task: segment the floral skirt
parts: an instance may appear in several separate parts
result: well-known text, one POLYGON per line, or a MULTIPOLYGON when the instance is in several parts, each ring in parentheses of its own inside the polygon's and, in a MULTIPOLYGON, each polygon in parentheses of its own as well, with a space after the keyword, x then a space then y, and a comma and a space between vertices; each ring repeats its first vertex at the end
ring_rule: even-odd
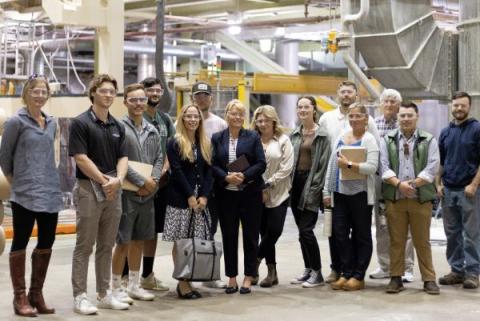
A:
POLYGON ((207 207, 203 212, 193 213, 191 209, 187 208, 186 209, 173 207, 168 205, 166 209, 164 229, 162 239, 165 241, 173 241, 181 239, 190 238, 193 232, 194 237, 202 239, 209 239, 211 219, 210 214, 207 207), (189 234, 189 227, 191 221, 190 232, 189 234))

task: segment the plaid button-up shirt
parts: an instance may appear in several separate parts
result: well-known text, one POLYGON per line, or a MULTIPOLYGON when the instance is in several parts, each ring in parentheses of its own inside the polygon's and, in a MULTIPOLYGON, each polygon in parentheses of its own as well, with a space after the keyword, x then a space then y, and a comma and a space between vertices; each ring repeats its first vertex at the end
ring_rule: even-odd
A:
POLYGON ((387 121, 383 115, 382 115, 375 118, 375 123, 378 130, 378 132, 381 138, 382 138, 390 131, 394 129, 398 128, 397 119, 395 118, 389 121, 387 121))

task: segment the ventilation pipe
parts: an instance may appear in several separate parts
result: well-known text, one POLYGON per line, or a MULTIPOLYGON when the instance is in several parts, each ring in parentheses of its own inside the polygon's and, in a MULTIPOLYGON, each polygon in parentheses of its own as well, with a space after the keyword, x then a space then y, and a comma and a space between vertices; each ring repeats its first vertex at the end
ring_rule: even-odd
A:
POLYGON ((164 17, 165 13, 165 0, 158 0, 157 5, 156 30, 156 48, 155 61, 156 77, 160 79, 162 87, 164 89, 164 93, 160 101, 159 108, 164 112, 168 112, 172 106, 173 101, 172 94, 169 89, 165 78, 164 71, 164 56, 163 52, 164 48, 164 35, 165 21, 164 17))

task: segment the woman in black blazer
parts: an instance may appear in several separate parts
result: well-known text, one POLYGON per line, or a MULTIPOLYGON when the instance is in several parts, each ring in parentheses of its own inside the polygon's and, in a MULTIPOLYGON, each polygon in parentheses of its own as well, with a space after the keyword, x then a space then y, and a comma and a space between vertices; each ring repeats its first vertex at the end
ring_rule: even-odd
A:
POLYGON ((215 181, 215 192, 217 197, 220 226, 222 233, 226 274, 229 278, 228 286, 225 291, 229 294, 239 291, 236 279, 238 272, 238 234, 240 221, 242 226, 244 259, 244 271, 245 277, 239 293, 243 294, 250 293, 252 277, 256 277, 256 263, 262 207, 262 196, 263 182, 262 175, 266 168, 266 161, 259 135, 255 131, 247 130, 242 128, 244 122, 246 110, 240 100, 232 100, 226 105, 225 118, 228 124, 228 128, 213 135, 212 140, 213 155, 212 160, 212 168, 215 181), (234 170, 228 165, 234 162, 237 166, 234 170))
MULTIPOLYGON (((190 105, 182 108, 177 120, 175 137, 168 142, 167 149, 167 154, 172 174, 169 182, 166 215, 163 236, 163 240, 168 241, 189 238, 189 225, 192 221, 195 237, 203 239, 209 239, 210 219, 207 204, 208 198, 212 188, 213 180, 211 169, 211 147, 208 139, 204 132, 202 114, 197 106, 190 105)), ((201 297, 200 293, 192 288, 190 282, 180 281, 177 287, 178 296, 185 299, 195 299, 201 297)), ((171 256, 175 257, 176 250, 174 246, 171 256)))

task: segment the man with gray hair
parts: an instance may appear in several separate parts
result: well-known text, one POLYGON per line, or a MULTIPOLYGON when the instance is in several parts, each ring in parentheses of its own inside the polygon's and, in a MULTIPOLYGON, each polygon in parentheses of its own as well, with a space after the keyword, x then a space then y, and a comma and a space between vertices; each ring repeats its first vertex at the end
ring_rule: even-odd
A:
MULTIPOLYGON (((382 181, 380 176, 377 176, 376 185, 376 191, 377 201, 375 205, 376 244, 377 254, 377 258, 379 266, 375 271, 370 274, 370 278, 375 279, 390 278, 390 259, 389 255, 390 241, 386 217, 384 200, 382 198, 381 185, 382 181)), ((402 99, 401 95, 396 89, 385 89, 380 96, 380 106, 383 114, 375 118, 375 122, 381 139, 390 131, 398 128, 397 116, 402 99)), ((403 278, 403 282, 413 282, 414 252, 410 234, 409 233, 405 251, 405 272, 403 278)))

